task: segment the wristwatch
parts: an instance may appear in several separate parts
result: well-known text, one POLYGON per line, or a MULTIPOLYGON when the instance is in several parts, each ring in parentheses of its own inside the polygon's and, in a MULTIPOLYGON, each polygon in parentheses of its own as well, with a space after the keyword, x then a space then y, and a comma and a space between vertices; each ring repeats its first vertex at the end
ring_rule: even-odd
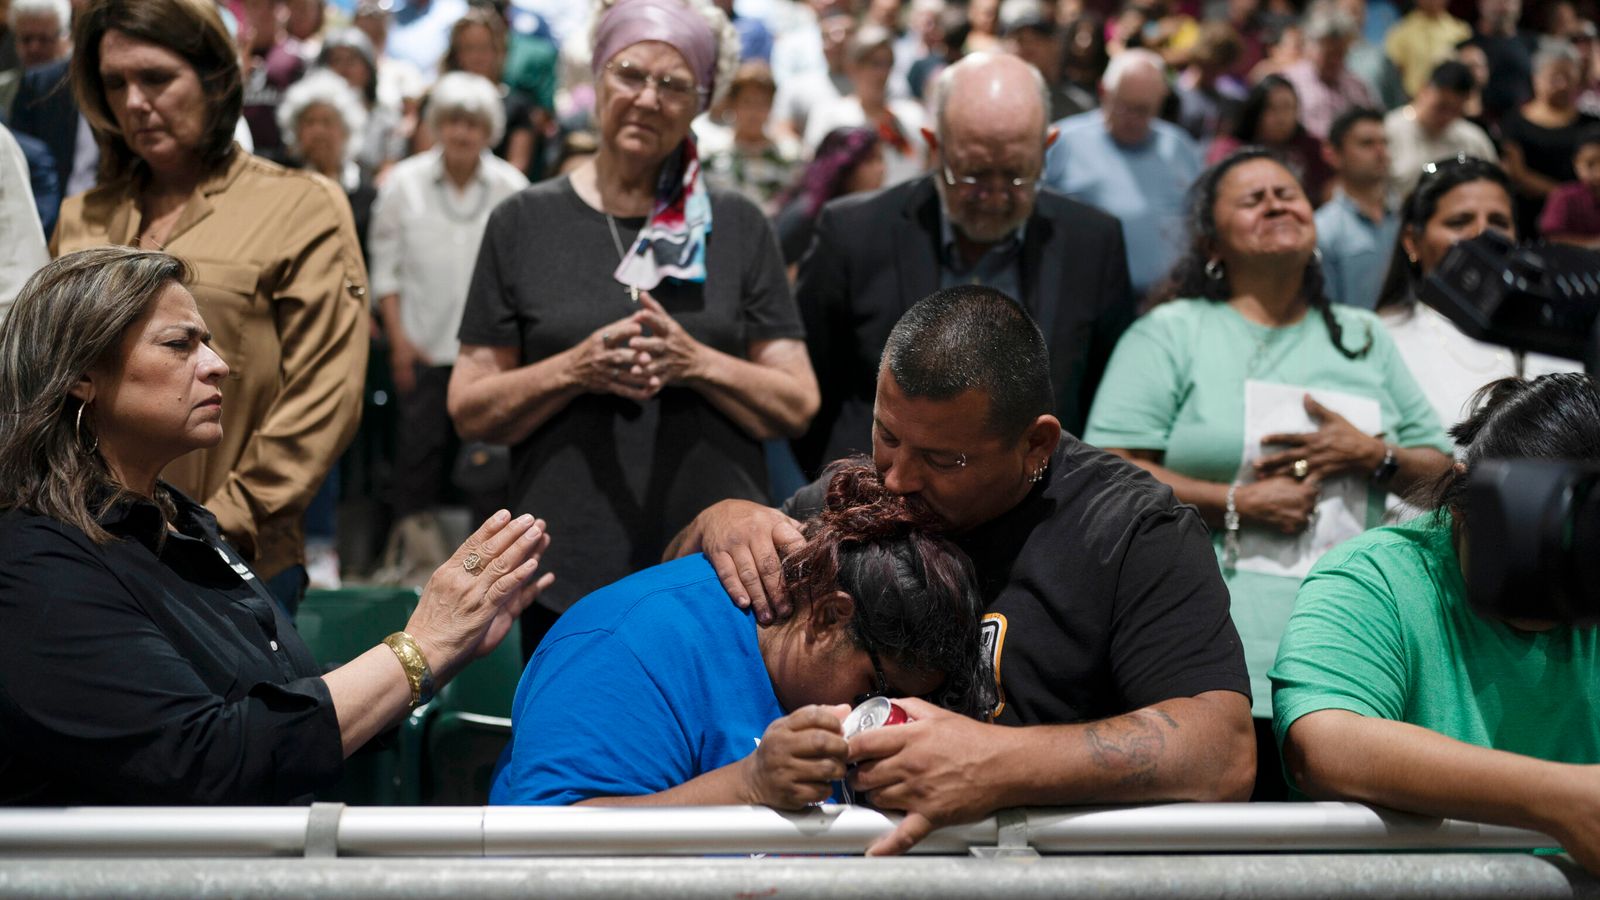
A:
POLYGON ((1385 455, 1382 461, 1372 473, 1371 479, 1374 484, 1381 487, 1386 486, 1394 476, 1398 468, 1397 452, 1398 448, 1393 444, 1385 443, 1385 455))

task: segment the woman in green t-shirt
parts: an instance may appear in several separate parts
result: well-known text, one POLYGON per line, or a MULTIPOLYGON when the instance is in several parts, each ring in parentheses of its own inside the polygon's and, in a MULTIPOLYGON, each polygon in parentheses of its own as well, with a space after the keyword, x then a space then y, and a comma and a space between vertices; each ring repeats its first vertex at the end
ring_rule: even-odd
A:
POLYGON ((1329 302, 1324 294, 1311 206, 1294 175, 1264 149, 1247 147, 1204 172, 1190 193, 1190 244, 1153 310, 1132 326, 1118 343, 1096 397, 1084 439, 1141 465, 1198 508, 1211 526, 1252 680, 1259 752, 1257 799, 1282 799, 1286 793, 1271 733, 1269 671, 1300 580, 1318 553, 1380 521, 1386 490, 1402 491, 1449 468, 1450 443, 1375 315, 1329 302))
MULTIPOLYGON (((1592 873, 1600 868, 1600 629, 1545 621, 1489 617, 1469 604, 1461 560, 1470 542, 1459 510, 1467 473, 1483 460, 1537 458, 1600 462, 1600 387, 1590 375, 1563 372, 1528 381, 1512 378, 1493 383, 1478 393, 1482 406, 1451 432, 1462 448, 1462 463, 1433 489, 1432 513, 1400 526, 1375 529, 1340 546, 1321 560, 1303 583, 1273 671, 1275 724, 1289 772, 1298 788, 1314 798, 1355 800, 1430 815, 1533 828, 1555 838, 1592 873)), ((1480 544, 1471 551, 1490 555, 1504 549, 1480 544)))

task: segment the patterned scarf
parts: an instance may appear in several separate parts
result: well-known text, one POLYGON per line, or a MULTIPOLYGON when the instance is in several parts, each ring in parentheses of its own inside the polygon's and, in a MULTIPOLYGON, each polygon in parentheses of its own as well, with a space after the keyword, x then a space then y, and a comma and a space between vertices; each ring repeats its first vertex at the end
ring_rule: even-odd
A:
POLYGON ((705 247, 712 225, 711 207, 693 138, 688 136, 665 163, 657 187, 654 207, 632 246, 613 275, 622 285, 653 291, 665 278, 683 282, 703 283, 706 279, 705 247))

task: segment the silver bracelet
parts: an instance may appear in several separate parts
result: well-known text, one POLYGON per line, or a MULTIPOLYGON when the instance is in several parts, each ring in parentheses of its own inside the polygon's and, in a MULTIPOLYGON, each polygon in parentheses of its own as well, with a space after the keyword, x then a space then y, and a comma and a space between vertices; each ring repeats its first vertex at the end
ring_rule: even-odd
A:
POLYGON ((1226 496, 1224 519, 1225 534, 1224 539, 1224 566, 1230 568, 1235 567, 1240 551, 1239 539, 1240 519, 1236 504, 1236 493, 1240 485, 1236 481, 1229 486, 1226 496))

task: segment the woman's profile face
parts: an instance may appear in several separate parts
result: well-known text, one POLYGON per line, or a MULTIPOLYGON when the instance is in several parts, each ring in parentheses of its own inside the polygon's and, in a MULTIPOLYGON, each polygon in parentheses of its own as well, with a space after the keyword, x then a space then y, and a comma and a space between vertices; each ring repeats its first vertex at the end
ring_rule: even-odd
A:
POLYGON ((129 148, 157 170, 191 164, 206 135, 207 103, 196 69, 180 56, 167 48, 111 29, 101 38, 99 71, 103 90, 110 110, 129 148))
POLYGON ((153 460, 161 465, 194 449, 213 447, 222 439, 221 385, 229 368, 208 343, 210 336, 188 289, 171 282, 147 312, 132 324, 123 335, 115 364, 88 376, 93 390, 89 411, 103 453, 109 458, 153 460))
POLYGON ((1514 240, 1515 229, 1510 196, 1502 186, 1493 181, 1479 180, 1458 185, 1442 195, 1432 216, 1418 229, 1407 228, 1403 235, 1403 245, 1409 256, 1414 258, 1422 275, 1431 274, 1455 242, 1476 237, 1486 230, 1494 230, 1514 240))
MULTIPOLYGON (((853 704, 857 698, 884 690, 892 697, 929 695, 938 690, 945 680, 940 673, 912 672, 897 665, 894 660, 880 656, 882 667, 882 684, 871 654, 856 644, 849 630, 853 606, 840 617, 837 606, 827 598, 814 599, 812 608, 798 616, 792 627, 799 632, 794 654, 781 654, 790 665, 779 664, 773 687, 781 705, 791 711, 807 705, 853 704)), ((837 591, 832 597, 849 596, 837 591)))
POLYGON ((597 102, 600 122, 600 137, 612 150, 660 163, 688 136, 691 122, 699 111, 699 97, 692 89, 685 94, 680 88, 697 84, 687 63, 677 50, 664 42, 644 41, 626 47, 613 56, 602 72, 597 102), (664 91, 659 84, 662 77, 667 77, 679 89, 664 91), (652 80, 644 84, 637 83, 640 76, 647 76, 652 80))
POLYGON ((1289 88, 1280 86, 1271 90, 1257 126, 1256 138, 1259 142, 1270 145, 1284 144, 1293 137, 1298 125, 1298 101, 1294 92, 1289 88))
POLYGON ((1309 258, 1315 246, 1316 238, 1312 207, 1298 181, 1283 165, 1271 159, 1257 158, 1238 164, 1228 171, 1219 184, 1213 210, 1217 232, 1218 254, 1230 266, 1256 259, 1285 255, 1309 258))

